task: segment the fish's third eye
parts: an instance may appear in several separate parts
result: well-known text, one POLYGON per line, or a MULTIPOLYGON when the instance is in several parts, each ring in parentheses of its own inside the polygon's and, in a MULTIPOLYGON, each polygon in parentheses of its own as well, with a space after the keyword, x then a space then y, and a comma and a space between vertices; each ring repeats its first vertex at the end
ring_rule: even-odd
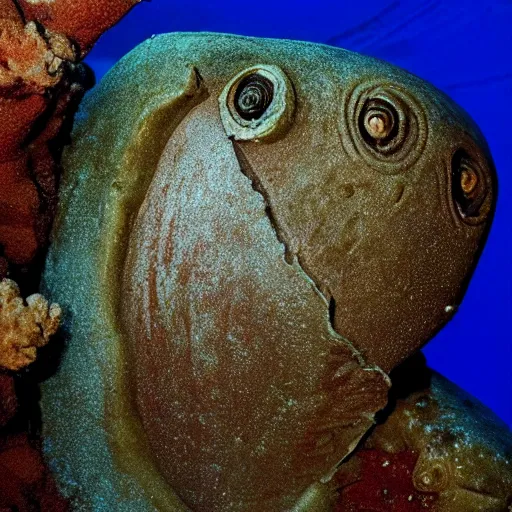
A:
POLYGON ((484 217, 488 209, 486 206, 486 201, 488 194, 488 187, 483 173, 475 161, 463 150, 458 150, 455 154, 452 160, 452 195, 458 211, 463 220, 467 221, 470 219, 474 222, 484 217))

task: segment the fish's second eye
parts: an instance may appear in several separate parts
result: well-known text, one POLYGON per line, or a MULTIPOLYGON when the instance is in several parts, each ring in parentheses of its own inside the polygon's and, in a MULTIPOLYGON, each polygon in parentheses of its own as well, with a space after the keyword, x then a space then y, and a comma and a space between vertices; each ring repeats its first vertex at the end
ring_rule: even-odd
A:
POLYGON ((356 160, 363 159, 366 164, 381 174, 394 175, 408 172, 424 151, 428 135, 428 125, 424 106, 416 97, 400 84, 362 81, 341 96, 342 114, 339 130, 342 146, 356 160))
POLYGON ((464 150, 460 150, 455 153, 452 162, 452 193, 454 201, 460 214, 463 219, 474 218, 480 217, 485 209, 483 206, 486 201, 488 190, 487 184, 484 176, 479 167, 464 150))
POLYGON ((273 83, 267 78, 257 73, 253 73, 245 77, 239 84, 235 94, 234 102, 235 108, 240 117, 245 120, 255 120, 261 118, 270 105, 273 99, 274 89, 273 83))
POLYGON ((393 106, 381 100, 371 100, 364 107, 361 118, 361 130, 364 138, 371 144, 378 144, 387 141, 398 133, 398 114, 393 106))
POLYGON ((367 100, 361 111, 359 119, 359 130, 365 142, 380 152, 392 152, 398 148, 404 142, 400 139, 406 135, 405 131, 400 129, 401 119, 397 109, 389 102, 382 98, 376 98, 367 100))

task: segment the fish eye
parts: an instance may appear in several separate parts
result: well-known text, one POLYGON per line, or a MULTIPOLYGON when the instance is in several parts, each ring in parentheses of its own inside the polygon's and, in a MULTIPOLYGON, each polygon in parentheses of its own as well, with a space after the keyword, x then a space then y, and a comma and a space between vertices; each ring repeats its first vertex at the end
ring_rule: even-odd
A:
POLYGON ((359 114, 358 124, 360 133, 365 143, 373 150, 382 155, 390 155, 396 153, 404 145, 409 129, 407 115, 408 111, 406 107, 400 103, 381 96, 367 99, 364 103, 359 114))
POLYGON ((488 200, 489 187, 483 171, 480 165, 463 149, 460 149, 453 155, 451 169, 452 197, 459 213, 463 220, 473 223, 483 218, 489 209, 488 200))
POLYGON ((361 132, 366 141, 370 144, 382 144, 394 137, 398 131, 399 116, 395 108, 389 102, 377 99, 368 101, 363 108, 360 119, 361 132))
POLYGON ((293 119, 295 107, 295 95, 293 87, 288 77, 279 67, 272 65, 257 65, 243 71, 235 76, 226 86, 219 97, 219 103, 221 118, 226 134, 234 140, 263 141, 267 142, 276 140, 284 136, 290 126, 293 119))
POLYGON ((428 124, 424 107, 415 95, 399 84, 371 80, 354 84, 353 88, 347 88, 342 94, 340 121, 338 127, 341 143, 345 151, 355 159, 363 161, 378 173, 389 175, 395 175, 408 172, 423 153, 428 137, 428 124))
POLYGON ((271 80, 260 74, 256 73, 252 73, 241 80, 236 90, 234 98, 234 105, 237 112, 240 117, 245 120, 255 120, 261 118, 272 102, 274 94, 274 86, 271 80))

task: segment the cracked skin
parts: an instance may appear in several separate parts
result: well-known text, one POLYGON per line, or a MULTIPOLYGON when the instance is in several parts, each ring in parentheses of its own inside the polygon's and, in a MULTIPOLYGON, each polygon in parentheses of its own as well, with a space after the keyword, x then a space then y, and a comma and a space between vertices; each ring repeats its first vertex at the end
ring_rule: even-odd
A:
MULTIPOLYGON (((83 511, 105 506, 119 510, 333 510, 339 480, 333 477, 374 424, 375 414, 387 404, 390 381, 387 373, 431 338, 456 310, 489 230, 495 198, 494 168, 484 139, 470 118, 438 90, 389 64, 334 48, 298 42, 262 40, 215 34, 176 34, 154 37, 126 56, 85 100, 74 133, 76 144, 65 155, 66 174, 44 281, 46 291, 69 312, 63 326, 70 342, 59 372, 43 386, 42 403, 46 452, 62 491, 83 511), (246 118, 244 108, 252 108, 255 98, 265 106, 257 117, 246 118)), ((511 497, 499 482, 510 478, 510 434, 498 427, 480 432, 464 457, 470 462, 481 445, 489 446, 485 486, 470 481, 474 493, 490 493, 487 510, 499 510, 511 497)), ((398 448, 386 442, 386 430, 372 448, 389 451, 422 449, 430 442, 419 435, 398 448)), ((440 383, 430 391, 457 417, 457 391, 440 383)), ((433 441, 450 468, 454 456, 453 437, 439 434, 433 441)), ((429 489, 425 479, 415 479, 416 491, 443 497, 444 488, 429 489)), ((436 503, 466 505, 472 500, 462 491, 436 503)), ((446 430, 435 406, 420 419, 446 430)), ((475 475, 474 470, 456 482, 463 489, 475 475)), ((408 428, 398 420, 396 430, 408 428)))

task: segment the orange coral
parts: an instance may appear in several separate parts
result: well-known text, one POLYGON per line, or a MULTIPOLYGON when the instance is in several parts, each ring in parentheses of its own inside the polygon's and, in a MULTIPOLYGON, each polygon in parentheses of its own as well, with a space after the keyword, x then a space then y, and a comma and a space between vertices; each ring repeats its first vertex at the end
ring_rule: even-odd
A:
POLYGON ((19 288, 12 280, 4 279, 0 284, 0 366, 12 370, 17 371, 35 360, 37 348, 45 345, 56 331, 60 322, 61 310, 59 306, 55 304, 50 305, 41 295, 35 294, 28 297, 25 304, 19 293, 19 288))

